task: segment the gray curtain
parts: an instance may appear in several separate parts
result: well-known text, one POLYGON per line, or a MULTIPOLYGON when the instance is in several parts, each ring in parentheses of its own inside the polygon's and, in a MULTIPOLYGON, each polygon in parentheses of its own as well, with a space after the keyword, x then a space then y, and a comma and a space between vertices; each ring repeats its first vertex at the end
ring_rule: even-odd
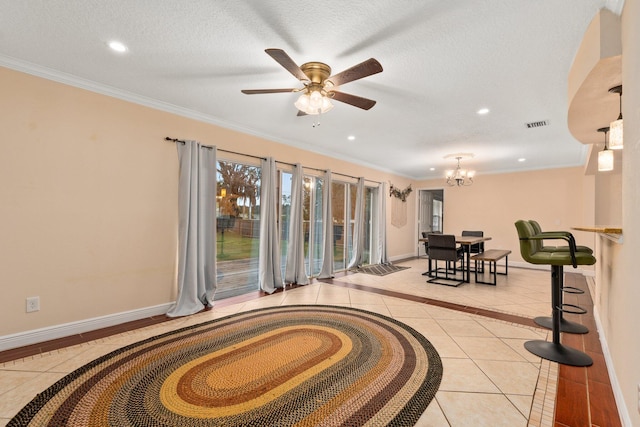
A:
POLYGON ((360 266, 363 263, 364 249, 364 178, 360 177, 357 184, 356 201, 353 238, 352 255, 348 268, 355 268, 360 266))
POLYGON ((216 185, 216 148, 201 146, 197 141, 187 141, 183 144, 178 142, 177 147, 179 162, 179 173, 178 212, 179 219, 178 238, 178 293, 176 302, 166 314, 171 317, 185 316, 199 312, 205 307, 212 307, 216 287, 216 228, 215 207, 216 185))
POLYGON ((371 264, 387 264, 389 263, 387 251, 386 232, 386 183, 380 183, 377 190, 376 201, 377 202, 373 213, 373 222, 374 234, 373 238, 375 243, 372 249, 371 264))
POLYGON ((327 170, 324 175, 323 180, 323 187, 322 202, 323 212, 322 216, 323 250, 323 255, 322 268, 317 278, 333 278, 334 256, 333 238, 332 201, 332 182, 331 171, 327 170))
POLYGON ((296 164, 292 175, 291 194, 291 206, 285 272, 285 283, 289 284, 292 283, 304 285, 309 283, 305 268, 303 217, 304 189, 304 178, 303 169, 300 164, 296 164))
POLYGON ((278 203, 277 184, 277 173, 275 162, 273 158, 269 157, 261 162, 260 226, 259 271, 259 281, 260 289, 268 293, 272 293, 278 288, 283 288, 283 283, 281 270, 280 243, 280 237, 278 231, 277 204, 278 203))

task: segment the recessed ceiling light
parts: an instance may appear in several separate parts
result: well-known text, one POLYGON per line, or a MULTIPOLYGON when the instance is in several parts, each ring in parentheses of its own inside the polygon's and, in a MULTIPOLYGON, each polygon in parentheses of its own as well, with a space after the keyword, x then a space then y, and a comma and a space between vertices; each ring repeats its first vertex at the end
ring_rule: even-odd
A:
POLYGON ((351 141, 355 140, 355 136, 351 135, 346 138, 351 141))
POLYGON ((108 46, 114 51, 122 53, 127 51, 128 49, 123 43, 116 41, 112 41, 108 43, 108 46))
POLYGON ((428 170, 433 171, 435 171, 435 169, 436 168, 432 167, 428 170))
POLYGON ((524 162, 527 160, 524 158, 520 158, 519 157, 518 162, 524 162))
POLYGON ((479 115, 483 115, 488 114, 490 110, 487 108, 482 108, 477 111, 478 116, 479 115))

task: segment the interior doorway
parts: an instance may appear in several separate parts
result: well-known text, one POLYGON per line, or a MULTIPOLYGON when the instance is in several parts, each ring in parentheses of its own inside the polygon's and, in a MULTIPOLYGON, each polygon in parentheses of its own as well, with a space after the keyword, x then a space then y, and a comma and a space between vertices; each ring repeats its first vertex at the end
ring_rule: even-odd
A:
MULTIPOLYGON (((422 237, 422 233, 443 233, 443 212, 444 192, 442 188, 436 190, 419 190, 418 195, 418 238, 422 237)), ((421 243, 418 246, 418 256, 426 256, 425 245, 421 243)))

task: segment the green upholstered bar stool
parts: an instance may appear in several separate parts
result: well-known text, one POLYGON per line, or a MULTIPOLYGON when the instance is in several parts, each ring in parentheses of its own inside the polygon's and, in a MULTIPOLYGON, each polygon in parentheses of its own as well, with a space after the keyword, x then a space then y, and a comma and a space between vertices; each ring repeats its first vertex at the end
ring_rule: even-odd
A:
MULTIPOLYGON (((547 235, 549 236, 558 235, 558 234, 567 236, 572 235, 570 232, 564 231, 551 231, 543 232, 538 222, 534 220, 528 220, 533 229, 535 235, 547 235)), ((539 246, 538 250, 550 252, 559 251, 565 251, 569 252, 571 248, 567 245, 561 246, 543 246, 542 240, 537 240, 539 246)), ((586 246, 576 245, 575 250, 579 252, 586 252, 592 254, 593 250, 586 246)))
MULTIPOLYGON (((593 265, 596 261, 591 253, 576 251, 575 241, 571 233, 559 233, 554 236, 544 236, 536 235, 529 221, 520 220, 515 223, 520 241, 520 251, 524 260, 530 263, 538 265, 551 265, 552 315, 552 330, 553 338, 552 342, 541 340, 527 341, 524 345, 529 352, 545 359, 572 366, 589 366, 593 364, 591 357, 580 351, 564 345, 560 343, 561 323, 561 315, 562 311, 577 313, 573 308, 580 308, 562 303, 562 286, 563 267, 570 264, 575 268, 579 265, 593 265), (561 239, 567 242, 569 246, 569 251, 539 251, 537 242, 546 239, 561 239)), ((581 309, 582 313, 587 312, 581 309)))
MULTIPOLYGON (((565 236, 569 239, 573 239, 572 233, 564 231, 557 231, 543 232, 538 222, 534 220, 528 220, 531 226, 535 235, 548 239, 563 239, 565 236)), ((585 334, 589 331, 587 327, 578 323, 566 320, 563 316, 562 310, 560 313, 560 330, 563 332, 578 334, 585 334)), ((538 251, 549 252, 565 252, 569 253, 570 249, 569 245, 559 246, 547 246, 543 245, 543 240, 535 240, 536 247, 538 251)), ((539 325, 549 329, 553 328, 553 320, 552 316, 539 316, 533 320, 539 325)), ((580 294, 584 294, 583 290, 575 287, 565 286, 563 280, 563 276, 560 277, 560 287, 563 293, 580 294)), ((589 247, 576 245, 574 249, 578 252, 584 252, 592 254, 593 250, 589 247)), ((581 309, 577 308, 574 314, 582 314, 581 309)))

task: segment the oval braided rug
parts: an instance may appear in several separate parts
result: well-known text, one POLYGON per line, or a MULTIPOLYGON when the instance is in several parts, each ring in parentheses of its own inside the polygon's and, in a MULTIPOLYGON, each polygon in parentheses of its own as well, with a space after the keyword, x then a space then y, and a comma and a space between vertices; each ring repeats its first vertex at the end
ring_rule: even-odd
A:
POLYGON ((37 396, 9 422, 7 426, 261 426, 347 426, 376 425, 407 426, 415 424, 435 395, 442 377, 442 362, 432 344, 412 328, 390 318, 370 312, 349 308, 313 305, 309 306, 285 306, 255 310, 184 328, 133 344, 101 357, 68 375, 37 396))

